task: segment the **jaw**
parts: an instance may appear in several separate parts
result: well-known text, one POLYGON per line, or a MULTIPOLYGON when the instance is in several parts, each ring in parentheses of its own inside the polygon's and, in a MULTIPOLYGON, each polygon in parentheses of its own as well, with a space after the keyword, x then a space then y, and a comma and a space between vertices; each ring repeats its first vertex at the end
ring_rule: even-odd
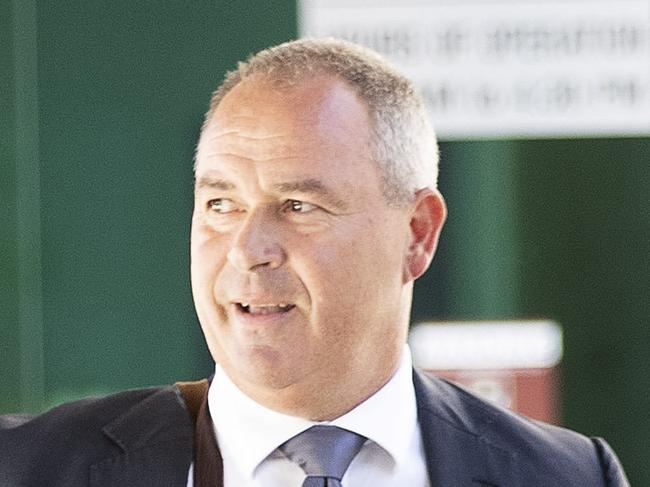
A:
MULTIPOLYGON (((216 286, 213 292, 195 295, 196 309, 212 356, 238 388, 255 401, 275 411, 312 420, 330 420, 348 412, 373 394, 391 378, 397 368, 406 337, 410 306, 411 284, 400 289, 400 305, 389 307, 374 305, 378 309, 384 308, 379 317, 375 317, 374 330, 382 326, 385 332, 372 334, 369 338, 360 328, 359 333, 351 333, 349 323, 361 323, 367 310, 365 306, 352 309, 349 315, 342 314, 337 310, 319 307, 317 302, 301 300, 302 305, 280 302, 248 303, 243 301, 220 303, 217 297, 223 295, 216 286), (330 326, 319 330, 312 327, 319 323, 344 323, 338 332, 330 326), (340 335, 350 338, 342 341, 340 335), (338 349, 341 353, 328 352, 338 349), (302 307, 308 301, 309 307, 302 307)), ((204 280, 194 279, 195 290, 207 289, 204 280)), ((334 298, 330 294, 328 303, 334 298)))
POLYGON ((252 346, 241 350, 241 355, 234 357, 230 356, 221 363, 225 372, 241 391, 260 404, 278 412, 317 421, 331 420, 348 412, 372 395, 389 381, 398 367, 404 343, 397 343, 395 336, 385 338, 396 345, 365 355, 354 355, 339 362, 331 361, 325 352, 309 351, 308 347, 298 347, 298 351, 302 356, 295 355, 290 358, 276 348, 267 346, 252 346), (304 364, 304 367, 295 367, 296 363, 304 364))

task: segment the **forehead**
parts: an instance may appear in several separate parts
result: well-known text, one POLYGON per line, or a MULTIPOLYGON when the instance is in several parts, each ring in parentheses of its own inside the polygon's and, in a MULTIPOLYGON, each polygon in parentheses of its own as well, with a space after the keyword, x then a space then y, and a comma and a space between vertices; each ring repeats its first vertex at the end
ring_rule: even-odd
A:
POLYGON ((294 153, 307 152, 317 147, 321 150, 334 152, 354 149, 359 152, 367 151, 370 133, 369 120, 366 106, 344 82, 330 77, 321 76, 302 82, 295 86, 281 88, 265 80, 245 80, 238 84, 223 98, 201 136, 197 154, 197 162, 213 153, 237 153, 245 150, 247 156, 255 160, 268 160, 294 153))
POLYGON ((202 132, 197 151, 196 179, 207 172, 252 173, 256 176, 271 174, 308 178, 339 175, 352 177, 376 171, 370 150, 371 132, 367 107, 345 82, 330 77, 320 76, 291 87, 279 87, 265 80, 245 80, 233 88, 222 100, 202 132))

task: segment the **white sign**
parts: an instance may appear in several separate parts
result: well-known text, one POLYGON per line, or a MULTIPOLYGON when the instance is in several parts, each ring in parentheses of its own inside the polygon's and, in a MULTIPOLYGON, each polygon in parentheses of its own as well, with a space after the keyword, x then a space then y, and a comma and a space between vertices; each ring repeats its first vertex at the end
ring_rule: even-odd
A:
POLYGON ((443 139, 504 136, 597 136, 650 134, 650 0, 448 0, 402 0, 300 0, 300 35, 313 37, 334 36, 363 44, 385 55, 415 83, 425 99, 438 134, 443 139))
POLYGON ((545 368, 553 367, 559 363, 563 354, 562 330, 556 323, 549 321, 506 321, 502 322, 453 322, 421 323, 414 326, 409 333, 409 343, 413 356, 413 363, 420 367, 431 370, 476 369, 491 370, 500 369, 545 368))

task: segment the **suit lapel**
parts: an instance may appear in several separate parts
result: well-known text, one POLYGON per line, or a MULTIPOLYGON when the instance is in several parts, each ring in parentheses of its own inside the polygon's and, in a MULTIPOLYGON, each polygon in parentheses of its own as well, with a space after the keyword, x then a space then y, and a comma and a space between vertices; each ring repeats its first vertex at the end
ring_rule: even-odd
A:
POLYGON ((189 467, 193 456, 194 427, 177 388, 168 386, 138 404, 103 428, 103 432, 119 449, 119 453, 108 457, 93 465, 90 470, 90 487, 115 487, 119 486, 140 487, 186 487, 189 467))
POLYGON ((494 413, 482 407, 478 401, 474 404, 466 400, 461 400, 460 393, 452 386, 444 382, 415 371, 414 382, 418 407, 418 419, 421 429, 430 481, 432 487, 515 487, 519 485, 516 473, 515 456, 505 448, 491 443, 485 432, 492 421, 494 413))

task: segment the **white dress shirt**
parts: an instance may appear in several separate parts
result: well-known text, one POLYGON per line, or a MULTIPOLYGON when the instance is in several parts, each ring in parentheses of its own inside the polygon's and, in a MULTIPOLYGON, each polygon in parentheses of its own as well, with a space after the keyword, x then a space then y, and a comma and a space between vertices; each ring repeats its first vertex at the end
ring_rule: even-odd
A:
MULTIPOLYGON (((288 439, 316 424, 331 424, 354 432, 369 438, 353 460, 342 480, 343 487, 429 487, 421 435, 418 427, 415 394, 412 378, 411 355, 406 345, 398 369, 390 381, 368 399, 349 412, 332 421, 319 423, 273 411, 257 403, 240 391, 217 364, 214 377, 208 393, 208 402, 224 466, 224 487, 300 487, 305 477, 301 468, 286 458, 277 448, 288 439)), ((191 467, 188 478, 188 487, 193 487, 191 467)))

